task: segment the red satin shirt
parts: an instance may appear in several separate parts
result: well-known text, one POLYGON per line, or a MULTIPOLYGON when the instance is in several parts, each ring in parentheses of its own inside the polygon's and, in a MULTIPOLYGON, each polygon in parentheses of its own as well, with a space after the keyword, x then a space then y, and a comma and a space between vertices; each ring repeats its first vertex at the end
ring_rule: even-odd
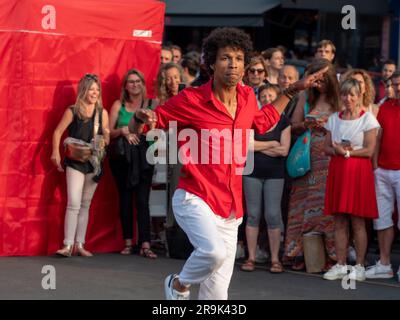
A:
POLYGON ((378 157, 378 166, 387 170, 400 170, 400 145, 399 141, 400 133, 400 100, 394 99, 390 99, 380 106, 377 119, 381 126, 382 130, 382 135, 379 154, 378 157))
MULTIPOLYGON (((242 197, 242 175, 236 173, 244 168, 242 161, 225 161, 224 159, 234 159, 235 153, 243 155, 247 154, 248 140, 246 129, 254 129, 260 133, 264 133, 280 120, 280 115, 272 105, 266 105, 259 111, 256 98, 252 88, 237 84, 237 108, 235 118, 231 116, 224 105, 216 99, 212 91, 212 79, 204 85, 197 88, 188 88, 170 99, 163 105, 156 107, 155 112, 158 118, 157 128, 168 129, 170 121, 177 121, 178 131, 187 127, 197 133, 199 142, 197 150, 198 159, 205 155, 203 150, 209 150, 208 163, 198 164, 190 163, 184 164, 182 169, 178 187, 198 196, 208 204, 214 213, 227 219, 233 213, 237 219, 243 216, 242 197), (203 129, 208 130, 225 130, 227 143, 221 143, 219 147, 214 144, 212 140, 200 135, 203 129), (211 164, 213 151, 220 155, 220 164, 211 164)), ((197 158, 193 152, 188 151, 184 153, 189 157, 197 158)), ((177 143, 180 147, 189 140, 177 143)))

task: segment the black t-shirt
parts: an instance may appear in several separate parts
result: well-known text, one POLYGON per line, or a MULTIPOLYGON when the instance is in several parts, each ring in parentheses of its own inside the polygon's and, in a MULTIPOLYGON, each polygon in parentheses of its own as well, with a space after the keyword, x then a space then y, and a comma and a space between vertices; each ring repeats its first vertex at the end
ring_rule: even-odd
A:
MULTIPOLYGON (((254 152, 254 168, 253 172, 248 176, 262 179, 283 179, 285 171, 285 157, 273 157, 266 155, 261 152, 254 152)), ((287 128, 290 124, 288 118, 284 115, 282 115, 277 125, 273 130, 262 135, 255 133, 254 138, 258 141, 276 141, 280 142, 281 138, 281 134, 283 130, 287 128)))
POLYGON ((286 107, 284 111, 285 116, 291 121, 293 116, 294 111, 299 99, 299 95, 297 93, 297 95, 293 97, 294 98, 290 100, 286 107))
MULTIPOLYGON (((102 110, 95 109, 91 118, 86 120, 79 118, 75 112, 73 107, 69 107, 73 114, 73 119, 72 123, 68 126, 68 136, 74 138, 82 140, 88 143, 90 143, 93 138, 95 117, 96 112, 99 112, 99 125, 98 134, 102 134, 102 110)), ((85 174, 91 173, 94 169, 90 162, 88 161, 84 163, 66 158, 64 160, 64 165, 72 168, 85 174)))

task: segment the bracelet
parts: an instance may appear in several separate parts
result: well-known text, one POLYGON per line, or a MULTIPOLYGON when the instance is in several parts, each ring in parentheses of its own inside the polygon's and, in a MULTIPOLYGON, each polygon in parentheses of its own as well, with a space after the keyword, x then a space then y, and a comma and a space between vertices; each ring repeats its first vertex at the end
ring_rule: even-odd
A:
POLYGON ((135 113, 134 118, 136 123, 142 124, 145 122, 143 121, 136 116, 136 115, 135 113))
POLYGON ((299 93, 299 90, 297 89, 293 86, 289 86, 288 88, 283 90, 283 95, 284 95, 290 99, 290 100, 294 98, 293 97, 299 93))

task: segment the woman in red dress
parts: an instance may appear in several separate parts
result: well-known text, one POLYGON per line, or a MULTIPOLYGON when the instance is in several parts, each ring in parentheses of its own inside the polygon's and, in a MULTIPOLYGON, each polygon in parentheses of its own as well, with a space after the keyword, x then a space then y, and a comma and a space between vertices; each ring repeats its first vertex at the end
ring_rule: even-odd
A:
POLYGON ((348 242, 349 222, 351 222, 354 235, 357 257, 355 266, 351 268, 350 278, 359 281, 365 280, 365 273, 364 262, 367 246, 366 219, 373 219, 378 216, 372 164, 371 159, 374 152, 379 124, 372 113, 363 111, 361 101, 362 97, 360 83, 352 78, 341 83, 340 96, 344 111, 335 113, 330 117, 326 126, 327 132, 325 146, 326 153, 332 157, 329 166, 325 200, 325 215, 335 215, 335 245, 338 261, 323 277, 328 280, 342 279, 347 273, 348 268, 346 261, 348 242))

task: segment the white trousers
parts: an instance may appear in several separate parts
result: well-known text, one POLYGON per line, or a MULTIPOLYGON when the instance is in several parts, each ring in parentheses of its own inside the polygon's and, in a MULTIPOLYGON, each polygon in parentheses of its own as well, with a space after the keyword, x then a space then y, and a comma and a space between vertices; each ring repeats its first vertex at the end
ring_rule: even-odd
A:
MULTIPOLYGON (((379 214, 379 218, 374 221, 374 226, 375 230, 384 230, 393 226, 394 224, 393 218, 392 218, 394 210, 394 205, 397 199, 398 214, 400 215, 400 170, 387 170, 382 168, 378 168, 374 171, 375 175, 375 184, 377 199, 378 208, 379 214)), ((400 230, 400 218, 397 225, 400 230)))
POLYGON ((194 250, 186 262, 179 274, 179 280, 183 285, 200 284, 199 296, 199 300, 228 300, 228 290, 234 266, 237 243, 237 235, 238 227, 242 220, 233 218, 226 219, 216 215, 211 209, 201 198, 182 189, 177 189, 174 194, 173 199, 173 209, 176 220, 179 225, 186 233, 194 248, 194 250))
POLYGON ((68 199, 64 228, 64 245, 72 245, 76 242, 85 243, 85 239, 89 216, 89 210, 92 198, 97 187, 97 183, 92 180, 94 173, 84 174, 79 171, 69 167, 66 170, 67 189, 68 199))

